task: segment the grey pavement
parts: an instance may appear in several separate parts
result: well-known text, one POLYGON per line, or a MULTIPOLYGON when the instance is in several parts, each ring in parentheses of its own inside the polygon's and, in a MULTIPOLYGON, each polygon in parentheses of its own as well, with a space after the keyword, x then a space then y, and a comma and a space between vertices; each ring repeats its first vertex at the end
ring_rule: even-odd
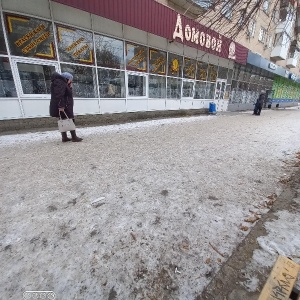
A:
MULTIPOLYGON (((0 299, 21 299, 25 290, 54 291, 59 299, 198 299, 209 284, 220 272, 256 224, 246 224, 244 220, 273 193, 280 195, 285 188, 284 180, 288 181, 296 169, 291 167, 300 148, 300 109, 262 111, 262 116, 252 116, 251 112, 147 121, 143 122, 99 127, 79 128, 77 134, 85 139, 82 143, 61 143, 59 133, 54 131, 0 136, 0 165, 1 171, 0 192, 1 202, 0 245, 1 269, 7 272, 0 279, 0 299), (241 228, 246 225, 250 228, 244 232, 241 228)), ((261 216, 268 216, 268 208, 261 208, 259 212, 261 216)))

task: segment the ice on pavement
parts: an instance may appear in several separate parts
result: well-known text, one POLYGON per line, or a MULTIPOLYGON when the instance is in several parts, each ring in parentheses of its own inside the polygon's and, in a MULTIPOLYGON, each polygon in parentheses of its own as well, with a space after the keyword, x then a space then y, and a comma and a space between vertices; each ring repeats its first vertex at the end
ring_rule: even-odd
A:
MULTIPOLYGON (((0 211, 0 237, 1 269, 6 271, 0 278, 1 299, 20 298, 24 290, 53 290, 59 299, 108 299, 109 295, 116 295, 117 299, 195 299, 249 231, 240 230, 241 225, 253 226, 244 222, 258 204, 266 200, 266 196, 275 193, 279 194, 282 186, 278 179, 291 175, 289 163, 295 159, 295 154, 300 148, 300 110, 282 110, 278 111, 263 111, 260 118, 249 113, 156 120, 117 125, 78 129, 78 135, 85 137, 82 143, 61 143, 58 131, 34 133, 0 137, 0 166, 1 170, 0 193, 1 202, 0 211)), ((274 245, 262 240, 260 245, 273 249, 274 245)), ((251 278, 251 286, 255 286, 256 278, 251 278)))

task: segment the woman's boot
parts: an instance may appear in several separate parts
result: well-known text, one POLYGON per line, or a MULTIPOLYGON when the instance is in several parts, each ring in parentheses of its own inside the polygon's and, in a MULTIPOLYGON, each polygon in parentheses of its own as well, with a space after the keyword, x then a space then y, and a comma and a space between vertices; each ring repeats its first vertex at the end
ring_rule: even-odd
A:
POLYGON ((72 131, 70 131, 72 138, 72 142, 80 142, 84 139, 77 137, 76 132, 75 130, 74 130, 72 131))
POLYGON ((67 133, 65 132, 61 132, 62 138, 62 142, 66 142, 71 141, 71 139, 67 137, 67 133))

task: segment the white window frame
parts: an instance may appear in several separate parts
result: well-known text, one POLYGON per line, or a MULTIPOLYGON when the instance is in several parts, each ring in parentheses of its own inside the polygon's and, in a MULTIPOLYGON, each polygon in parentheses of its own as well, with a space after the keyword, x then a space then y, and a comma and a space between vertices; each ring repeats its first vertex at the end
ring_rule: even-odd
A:
POLYGON ((195 91, 195 81, 194 79, 190 79, 182 78, 181 91, 181 99, 187 100, 188 99, 193 99, 195 91), (183 94, 183 86, 184 82, 189 82, 193 83, 192 96, 190 97, 184 97, 183 94))
POLYGON ((51 96, 51 94, 24 94, 23 89, 19 72, 17 64, 20 63, 28 64, 32 64, 42 66, 40 65, 54 66, 56 72, 60 73, 60 68, 59 63, 55 61, 43 60, 39 60, 31 58, 20 58, 12 57, 11 60, 11 67, 14 72, 16 75, 16 87, 20 96, 20 97, 25 98, 49 99, 51 96))
POLYGON ((256 21, 252 19, 252 20, 249 21, 248 28, 249 36, 252 37, 255 35, 256 23, 256 21))
POLYGON ((268 0, 264 0, 262 4, 262 8, 265 13, 268 14, 269 14, 270 10, 270 1, 268 0))
POLYGON ((258 37, 258 41, 262 42, 263 43, 265 42, 267 34, 267 30, 265 28, 261 27, 259 33, 258 37))
POLYGON ((271 48, 272 47, 273 37, 272 35, 268 35, 267 39, 267 43, 266 44, 268 48, 271 48))
MULTIPOLYGON (((217 79, 215 83, 216 84, 215 87, 214 100, 224 100, 224 96, 226 91, 227 80, 225 79, 217 79), (219 82, 222 88, 222 84, 224 83, 224 85, 223 98, 216 98, 217 92, 217 86, 219 82)), ((221 94, 221 91, 220 92, 221 94)))
POLYGON ((231 20, 233 15, 232 8, 231 4, 228 2, 226 3, 224 3, 221 10, 221 13, 223 16, 224 17, 230 20, 231 20))
POLYGON ((127 71, 125 77, 126 91, 126 95, 128 99, 146 99, 148 98, 149 90, 149 86, 148 73, 137 72, 133 72, 127 71), (146 88, 146 92, 145 96, 135 96, 129 95, 128 78, 129 75, 144 77, 146 78, 145 84, 146 88))

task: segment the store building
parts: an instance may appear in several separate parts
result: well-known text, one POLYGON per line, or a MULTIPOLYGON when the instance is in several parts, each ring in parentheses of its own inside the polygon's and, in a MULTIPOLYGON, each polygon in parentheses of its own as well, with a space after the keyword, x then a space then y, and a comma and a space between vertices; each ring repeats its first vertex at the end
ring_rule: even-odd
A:
POLYGON ((45 117, 49 116, 50 82, 51 73, 55 71, 62 72, 68 71, 74 75, 74 85, 75 111, 77 115, 155 111, 179 110, 208 108, 211 101, 217 103, 217 110, 227 110, 235 64, 246 66, 248 50, 242 46, 163 5, 152 0, 113 0, 92 1, 78 0, 0 0, 1 15, 0 38, 0 120, 45 117))

